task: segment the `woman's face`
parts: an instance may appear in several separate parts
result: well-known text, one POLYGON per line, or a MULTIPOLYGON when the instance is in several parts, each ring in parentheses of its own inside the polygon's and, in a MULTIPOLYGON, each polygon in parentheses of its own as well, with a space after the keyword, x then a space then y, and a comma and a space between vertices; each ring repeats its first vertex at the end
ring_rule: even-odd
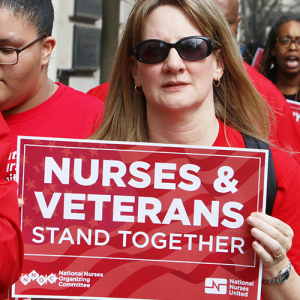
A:
MULTIPOLYGON (((13 107, 17 107, 21 106, 37 94, 38 88, 41 81, 40 76, 42 69, 46 62, 43 59, 42 53, 43 51, 43 39, 37 42, 19 54, 19 62, 15 65, 4 65, 0 64, 0 110, 4 111, 13 107)), ((14 16, 8 9, 0 8, 0 47, 21 48, 35 40, 38 37, 36 28, 33 27, 28 24, 27 20, 14 16)))
MULTIPOLYGON (((282 45, 278 40, 271 52, 272 55, 276 56, 277 67, 278 71, 288 76, 300 74, 300 48, 294 41, 289 45, 282 45)), ((282 39, 286 37, 290 38, 295 41, 296 37, 298 40, 300 37, 300 22, 294 21, 289 21, 283 24, 282 24, 279 30, 277 38, 282 39)))
MULTIPOLYGON (((159 111, 172 112, 178 111, 182 112, 186 109, 197 109, 202 106, 204 110, 208 105, 212 110, 213 104, 213 81, 221 78, 223 72, 220 64, 213 53, 207 57, 201 60, 193 61, 182 59, 175 48, 171 48, 168 56, 164 61, 153 64, 147 64, 139 62, 135 59, 133 61, 132 74, 136 85, 142 88, 147 101, 148 116, 151 111, 155 113, 159 111)), ((159 39, 170 43, 174 43, 183 38, 190 36, 201 36, 202 34, 192 20, 186 15, 182 9, 176 6, 168 5, 161 5, 149 14, 146 20, 145 28, 142 40, 153 39, 159 39)))

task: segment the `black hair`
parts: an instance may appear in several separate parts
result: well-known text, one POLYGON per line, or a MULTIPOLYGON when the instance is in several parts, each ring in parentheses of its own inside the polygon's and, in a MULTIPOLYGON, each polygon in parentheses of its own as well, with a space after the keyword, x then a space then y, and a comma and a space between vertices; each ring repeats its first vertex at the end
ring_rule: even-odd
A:
POLYGON ((299 21, 300 23, 300 16, 296 14, 290 13, 289 13, 280 17, 273 26, 270 31, 268 37, 264 50, 263 56, 261 62, 261 73, 262 73, 266 76, 274 83, 275 83, 276 79, 276 57, 271 54, 272 49, 275 47, 276 42, 279 30, 282 25, 287 22, 292 21, 299 21), (272 69, 272 65, 274 66, 272 69))
MULTIPOLYGON (((292 13, 288 13, 283 15, 278 19, 270 30, 266 44, 264 48, 264 52, 261 60, 260 67, 260 72, 273 82, 275 85, 277 82, 277 68, 276 57, 271 54, 272 49, 275 47, 276 42, 280 28, 284 23, 291 21, 295 21, 300 22, 300 15, 298 14, 292 13)), ((300 93, 298 92, 296 98, 300 100, 300 93)))
POLYGON ((37 34, 41 35, 44 33, 51 37, 54 19, 54 11, 53 6, 51 0, 0 0, 0 8, 4 8, 12 12, 15 16, 25 18, 30 25, 34 26, 37 30, 37 34))
POLYGON ((243 57, 246 63, 250 64, 251 66, 254 57, 256 53, 258 48, 264 48, 264 46, 261 42, 255 41, 250 41, 245 47, 244 45, 243 57))

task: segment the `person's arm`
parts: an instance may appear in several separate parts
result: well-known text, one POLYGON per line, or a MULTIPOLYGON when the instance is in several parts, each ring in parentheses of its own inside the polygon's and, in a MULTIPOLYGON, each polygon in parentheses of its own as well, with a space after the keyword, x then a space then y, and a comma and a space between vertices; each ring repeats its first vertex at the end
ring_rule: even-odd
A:
MULTIPOLYGON (((290 226, 281 221, 280 220, 262 213, 253 213, 247 218, 247 222, 252 226, 251 233, 253 237, 258 241, 253 241, 253 248, 263 263, 263 272, 262 277, 266 280, 271 280, 277 277, 279 272, 285 269, 288 265, 288 252, 292 246, 292 241, 294 234, 290 226)), ((284 283, 273 285, 262 284, 262 295, 264 300, 298 300, 300 291, 300 278, 292 266, 291 267, 291 271, 288 279, 284 283)))
POLYGON ((17 219, 14 218, 18 216, 14 211, 18 212, 17 198, 16 191, 16 186, 17 186, 15 182, 9 182, 9 184, 13 184, 13 187, 0 185, 0 190, 1 194, 0 199, 0 268, 0 294, 7 291, 12 285, 20 276, 21 268, 23 257, 23 245, 22 236, 20 231, 18 227, 17 219), (6 197, 5 202, 7 203, 2 203, 4 202, 2 197, 6 197), (7 209, 11 211, 3 211, 7 209))
POLYGON ((13 181, 5 181, 5 173, 7 166, 8 157, 11 149, 11 139, 9 130, 7 125, 3 119, 2 115, 0 113, 0 294, 4 293, 18 278, 21 272, 23 257, 23 241, 21 232, 19 226, 19 214, 17 194, 17 183, 13 181))

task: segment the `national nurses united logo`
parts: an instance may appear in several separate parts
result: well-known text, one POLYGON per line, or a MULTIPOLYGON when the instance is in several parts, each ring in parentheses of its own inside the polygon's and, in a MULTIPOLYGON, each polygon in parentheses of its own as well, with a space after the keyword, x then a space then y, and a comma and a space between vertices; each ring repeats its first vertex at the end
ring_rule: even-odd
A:
POLYGON ((206 278, 205 283, 205 293, 208 294, 216 294, 223 295, 227 294, 227 279, 215 278, 206 278))
POLYGON ((46 276, 41 275, 34 270, 29 274, 22 274, 22 276, 20 278, 21 283, 26 286, 28 284, 31 282, 36 282, 41 286, 48 283, 52 284, 56 283, 57 279, 58 279, 55 274, 45 275, 46 276))

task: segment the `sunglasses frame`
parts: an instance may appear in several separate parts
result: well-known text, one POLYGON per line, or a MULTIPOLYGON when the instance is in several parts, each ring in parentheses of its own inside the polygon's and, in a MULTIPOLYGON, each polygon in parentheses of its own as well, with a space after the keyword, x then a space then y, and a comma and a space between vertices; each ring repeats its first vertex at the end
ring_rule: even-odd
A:
POLYGON ((136 44, 134 48, 134 55, 137 60, 143 63, 150 64, 155 64, 164 61, 168 56, 171 48, 175 48, 180 57, 186 60, 195 61, 203 59, 207 57, 212 53, 212 49, 214 48, 214 44, 209 37, 201 36, 190 36, 181 39, 175 43, 169 43, 162 40, 156 39, 150 39, 142 41, 136 44), (205 41, 207 45, 207 52, 206 56, 200 58, 194 59, 187 58, 181 55, 178 49, 178 45, 182 42, 189 39, 196 39, 200 39, 205 41), (148 42, 159 42, 165 44, 167 47, 167 54, 165 58, 159 61, 155 62, 147 62, 143 60, 139 57, 139 50, 141 46, 148 42))

